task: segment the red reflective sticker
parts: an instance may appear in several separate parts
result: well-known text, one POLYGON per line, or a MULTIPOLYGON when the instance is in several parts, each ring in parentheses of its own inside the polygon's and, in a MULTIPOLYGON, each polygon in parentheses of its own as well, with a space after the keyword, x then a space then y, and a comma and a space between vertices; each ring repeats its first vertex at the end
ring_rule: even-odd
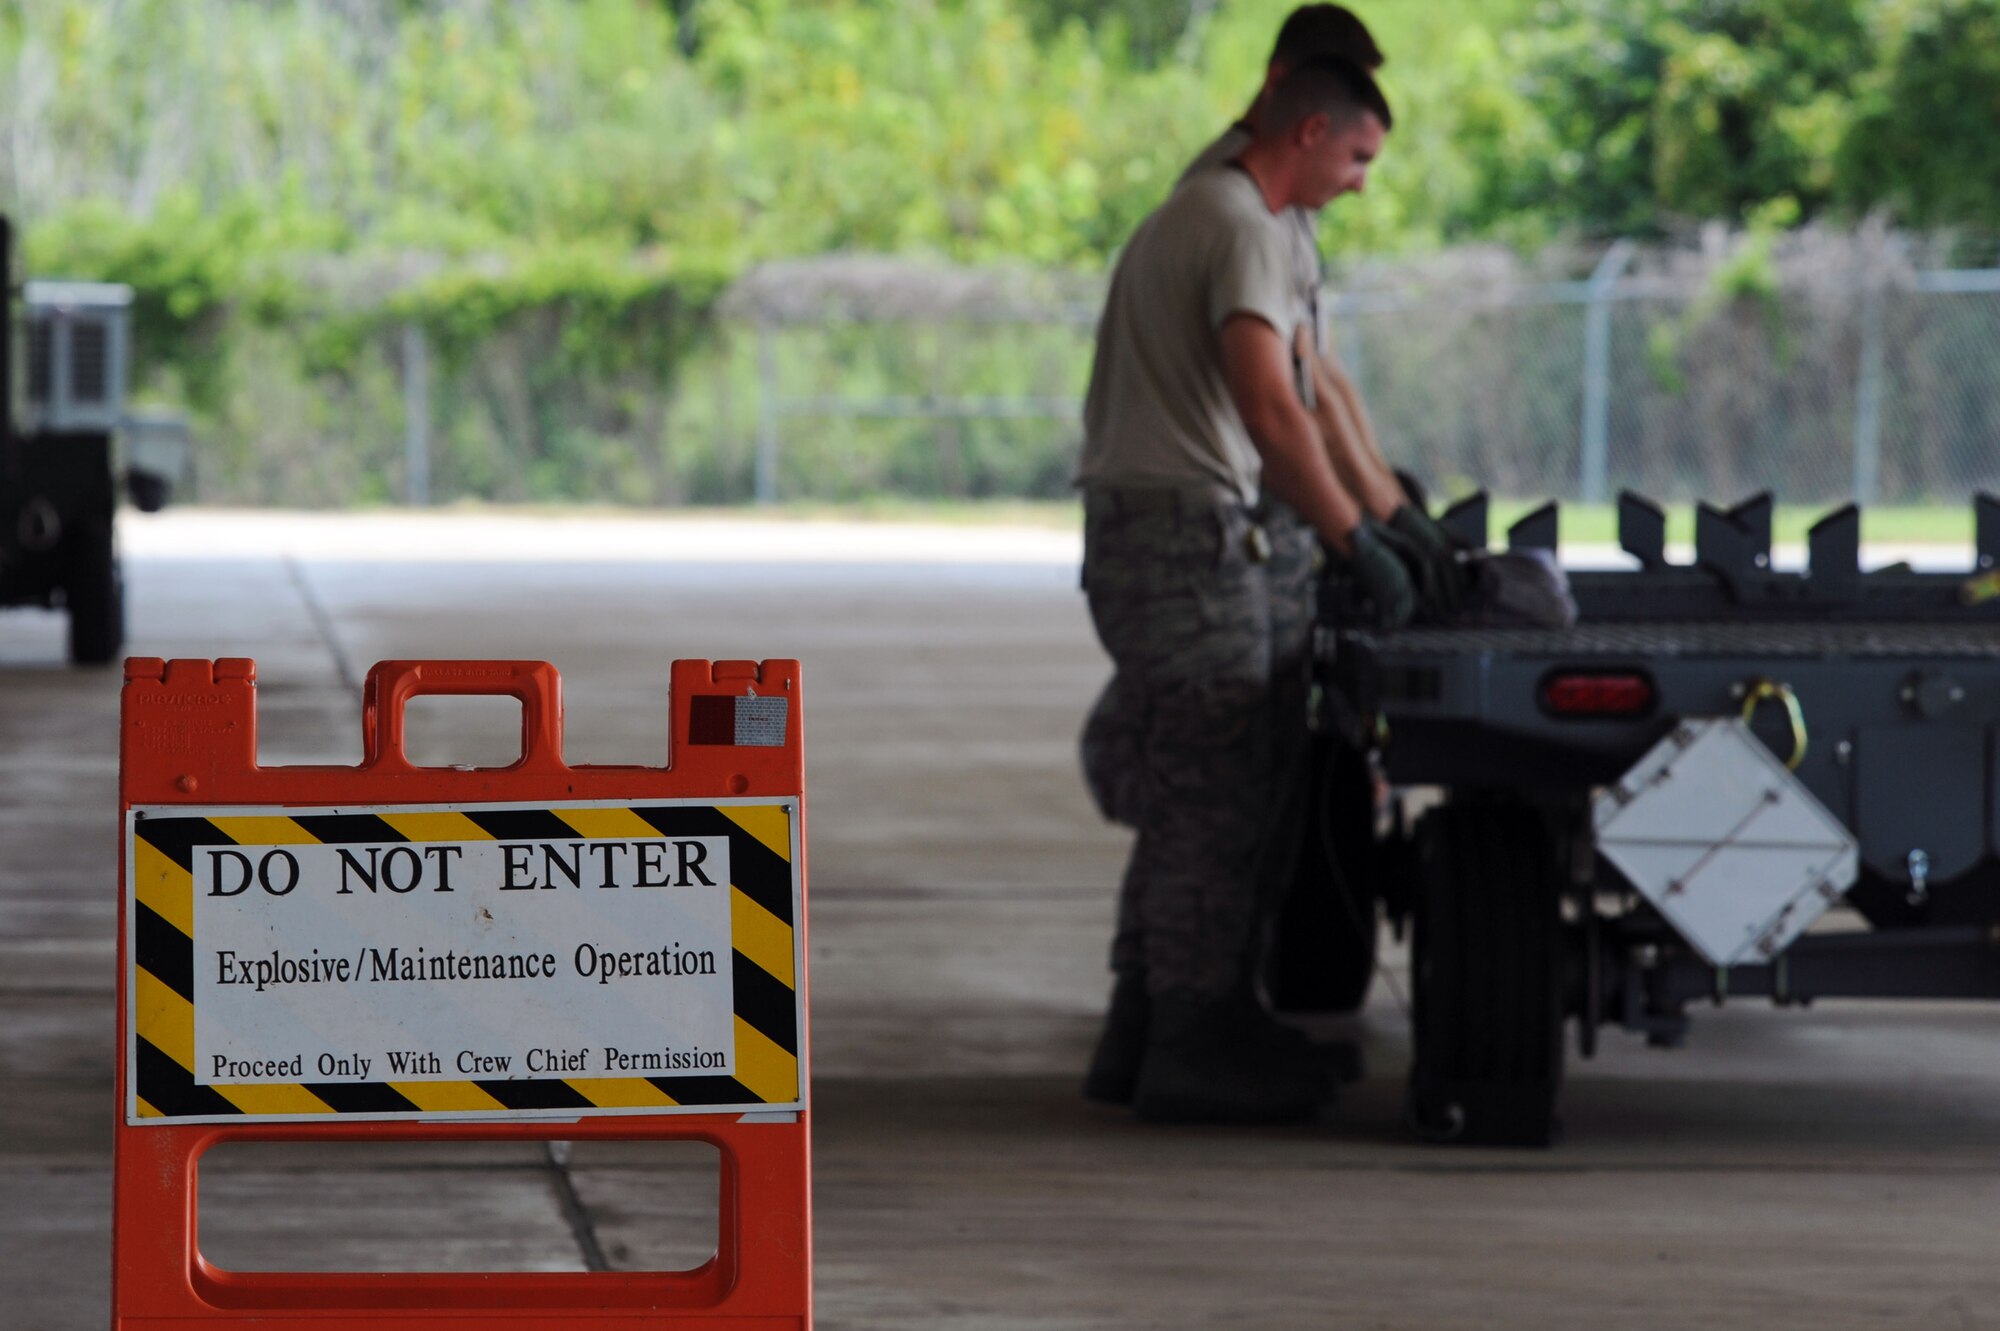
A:
POLYGON ((728 746, 736 744, 736 697, 724 695, 698 695, 690 699, 690 717, 689 742, 695 745, 718 745, 728 746))
POLYGON ((1653 705, 1654 691, 1651 681, 1640 674, 1586 674, 1555 675, 1544 685, 1543 700, 1549 711, 1558 715, 1585 716, 1630 716, 1645 713, 1653 705))

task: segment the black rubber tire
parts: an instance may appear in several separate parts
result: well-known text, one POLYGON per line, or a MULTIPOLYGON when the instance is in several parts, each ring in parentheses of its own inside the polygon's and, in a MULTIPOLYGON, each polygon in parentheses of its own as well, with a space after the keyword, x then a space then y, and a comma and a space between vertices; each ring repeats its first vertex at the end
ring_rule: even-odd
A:
POLYGON ((1352 1013, 1360 1008, 1373 982, 1379 932, 1374 833, 1373 778, 1364 755, 1337 741, 1317 736, 1311 741, 1305 791, 1288 835, 1296 838, 1296 856, 1290 881, 1279 906, 1265 968, 1265 985, 1275 1009, 1296 1013, 1352 1013))
POLYGON ((70 661, 80 665, 102 665, 112 662, 124 645, 124 613, 122 579, 109 522, 80 523, 71 533, 64 590, 68 616, 68 644, 70 661))
POLYGON ((1425 814, 1418 824, 1412 960, 1413 1058, 1409 1092, 1409 1119, 1420 1134, 1435 1140, 1484 1145, 1548 1146, 1560 1135, 1555 1103, 1562 1076, 1565 984, 1557 845, 1540 810, 1527 803, 1494 794, 1456 799, 1425 814))

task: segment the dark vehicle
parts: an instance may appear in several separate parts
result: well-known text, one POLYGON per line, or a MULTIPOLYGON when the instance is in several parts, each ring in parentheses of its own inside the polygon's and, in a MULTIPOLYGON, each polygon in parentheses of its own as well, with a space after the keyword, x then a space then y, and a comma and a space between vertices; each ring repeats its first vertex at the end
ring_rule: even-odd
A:
MULTIPOLYGON (((129 288, 104 284, 32 282, 23 289, 17 278, 15 234, 9 221, 0 217, 0 281, 4 281, 4 336, 0 336, 0 606, 38 606, 67 612, 69 658, 79 664, 103 664, 117 657, 124 640, 124 600, 114 521, 121 479, 119 453, 129 352, 129 288)), ((157 511, 168 499, 169 476, 133 465, 121 477, 136 507, 157 511)))
MULTIPOLYGON (((1546 1145, 1560 1129, 1555 1107, 1570 1020, 1587 1057, 1602 1025, 1619 1025, 1667 1048, 1685 1039, 1688 1003, 1755 996, 1800 1006, 1820 997, 2000 998, 2000 500, 1976 500, 1977 565, 1962 574, 1859 567, 1860 513, 1850 504, 1811 529, 1806 570, 1773 569, 1769 495, 1728 510, 1699 507, 1693 564, 1667 563, 1661 509, 1630 494, 1619 505, 1620 542, 1637 569, 1568 574, 1579 616, 1573 628, 1437 627, 1378 633, 1354 630, 1345 588, 1329 584, 1318 642, 1314 815, 1267 979, 1281 1008, 1353 1009, 1372 977, 1378 908, 1412 933, 1410 1121, 1437 1140, 1546 1145), (1739 748, 1722 777, 1695 772, 1706 736, 1739 748), (1410 824, 1400 805, 1412 787, 1437 798, 1410 824), (1386 815, 1376 809, 1374 772, 1402 791, 1386 815), (1636 835, 1623 815, 1650 803, 1657 815, 1636 835)), ((1557 513, 1551 504, 1510 529, 1511 548, 1555 550, 1557 513)), ((1483 548, 1487 521, 1483 496, 1452 509, 1445 521, 1483 548)))

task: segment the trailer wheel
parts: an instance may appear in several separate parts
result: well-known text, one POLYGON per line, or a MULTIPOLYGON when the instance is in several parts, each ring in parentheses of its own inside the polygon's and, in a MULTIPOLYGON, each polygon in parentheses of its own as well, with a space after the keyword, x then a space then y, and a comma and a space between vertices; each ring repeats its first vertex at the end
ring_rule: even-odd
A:
POLYGON ((82 522, 73 527, 64 588, 68 617, 68 640, 70 660, 76 664, 97 665, 112 662, 124 644, 124 614, 121 572, 113 545, 111 524, 107 521, 82 522))
POLYGON ((1563 1062, 1563 975, 1559 874, 1554 840, 1539 810, 1525 802, 1496 795, 1460 797, 1425 814, 1418 824, 1412 964, 1414 1054, 1409 1091, 1410 1121, 1422 1136, 1470 1144, 1547 1146, 1560 1132, 1554 1105, 1563 1062))
POLYGON ((1376 881, 1373 779, 1364 755, 1338 740, 1314 738, 1309 748, 1307 786, 1292 822, 1297 858, 1278 912, 1264 976, 1274 1007, 1291 1012, 1350 1013, 1360 1008, 1371 986, 1376 968, 1379 892, 1376 881))

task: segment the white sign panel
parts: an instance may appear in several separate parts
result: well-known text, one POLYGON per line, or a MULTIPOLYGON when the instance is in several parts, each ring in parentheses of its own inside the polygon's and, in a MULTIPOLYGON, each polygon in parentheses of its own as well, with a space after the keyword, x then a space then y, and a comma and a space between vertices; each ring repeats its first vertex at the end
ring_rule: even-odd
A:
POLYGON ((687 1071, 734 1073, 728 841, 712 837, 546 842, 198 847, 194 864, 196 1082, 442 1080, 687 1071))
POLYGON ((129 847, 133 1121, 354 1114, 378 1117, 537 1113, 715 1112, 719 1104, 761 1111, 802 1105, 795 825, 789 804, 718 803, 352 810, 137 810, 129 847))
POLYGON ((1850 887, 1859 872, 1855 838, 1738 718, 1704 718, 1683 722, 1597 800, 1594 815, 1597 848, 1712 965, 1761 964, 1780 954, 1850 887))

